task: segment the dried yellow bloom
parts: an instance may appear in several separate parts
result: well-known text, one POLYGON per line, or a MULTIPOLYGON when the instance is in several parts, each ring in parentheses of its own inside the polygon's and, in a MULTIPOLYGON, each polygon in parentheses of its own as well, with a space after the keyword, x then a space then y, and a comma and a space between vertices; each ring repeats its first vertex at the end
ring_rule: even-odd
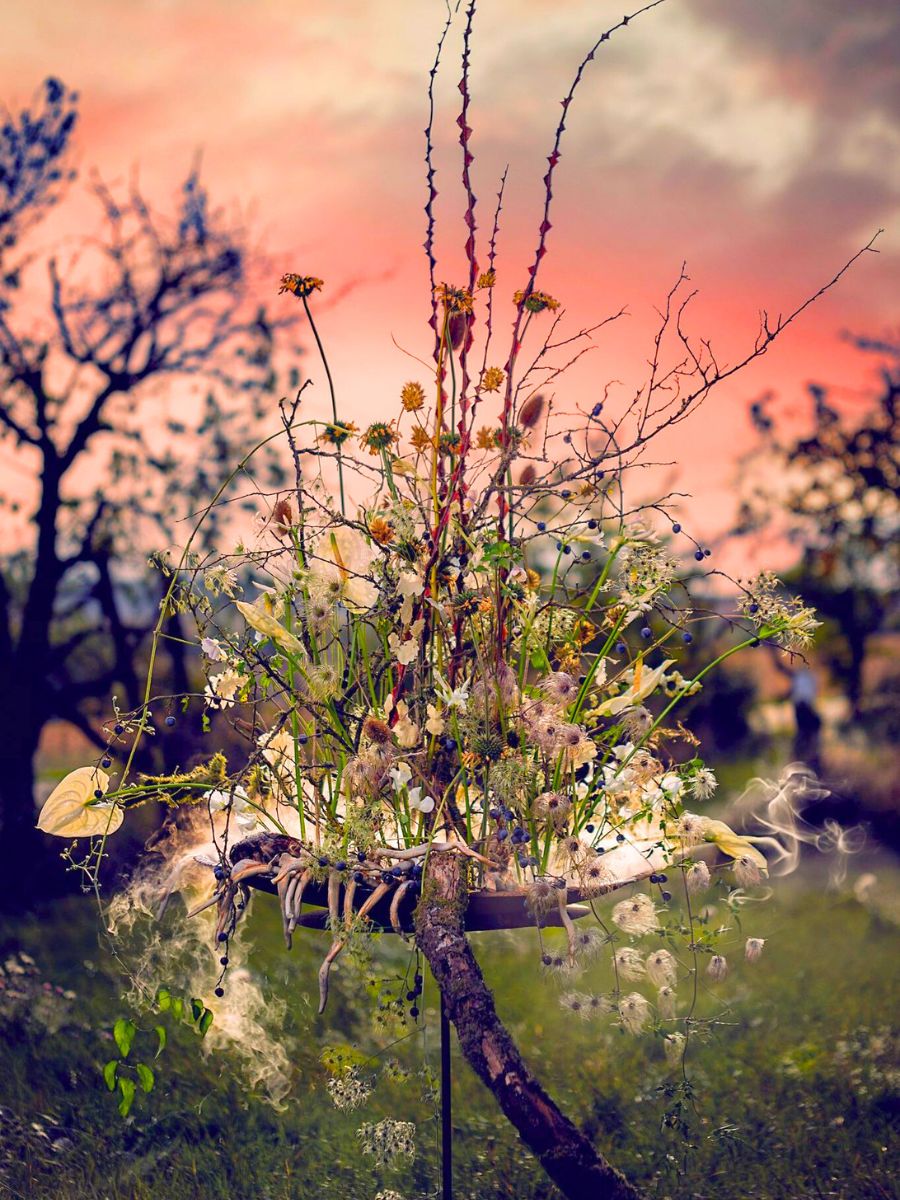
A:
POLYGON ((353 422, 338 422, 327 424, 318 436, 319 441, 336 446, 340 446, 359 430, 353 422))
POLYGON ((368 531, 370 536, 378 545, 386 545, 393 541, 395 534, 394 528, 390 521, 381 516, 376 516, 369 521, 368 531))
POLYGON ((383 422, 375 422, 369 426, 360 439, 361 443, 366 446, 371 454, 376 455, 390 448, 398 438, 390 424, 383 422))
POLYGON ((423 453, 429 449, 433 449, 433 439, 423 427, 417 427, 413 432, 411 436, 411 442, 413 446, 419 453, 423 453))
POLYGON ((482 377, 482 390, 485 392, 497 392, 505 380, 505 374, 502 368, 493 366, 486 369, 482 377))
POLYGON ((481 449, 491 450, 497 448, 497 431, 486 426, 479 429, 476 439, 476 446, 481 449))
POLYGON ((313 277, 301 276, 290 272, 281 276, 279 294, 289 292, 300 298, 307 298, 315 291, 322 289, 324 285, 323 280, 313 277))
POLYGON ((538 313, 545 310, 554 311, 559 308, 559 301, 546 293, 535 290, 526 296, 525 291, 518 291, 513 295, 513 300, 516 305, 523 305, 527 312, 538 313))
POLYGON ((444 282, 435 287, 435 295, 450 313, 471 313, 473 309, 473 298, 468 289, 452 287, 444 282))
POLYGON ((488 271, 480 274, 475 285, 479 289, 492 288, 496 282, 496 272, 493 268, 488 271))
POLYGON ((421 384, 415 381, 410 381, 405 384, 401 391, 401 400, 404 410, 408 412, 417 411, 423 407, 425 400, 425 394, 424 389, 421 384))

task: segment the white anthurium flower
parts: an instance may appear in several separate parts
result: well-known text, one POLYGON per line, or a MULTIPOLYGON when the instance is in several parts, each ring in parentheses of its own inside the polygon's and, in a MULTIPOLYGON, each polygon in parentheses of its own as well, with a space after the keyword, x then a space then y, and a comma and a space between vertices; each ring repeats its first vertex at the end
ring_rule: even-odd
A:
POLYGON ((601 704, 596 712, 603 716, 616 716, 627 708, 639 705, 656 689, 666 671, 675 660, 665 660, 658 667, 650 669, 636 669, 631 682, 625 691, 601 704))
POLYGON ((47 834, 68 838, 99 836, 114 832, 123 822, 123 810, 113 801, 106 801, 95 793, 105 794, 109 787, 110 777, 99 768, 81 767, 69 773, 53 790, 42 807, 37 824, 38 829, 47 834))
POLYGON ((378 588, 367 576, 371 572, 377 553, 359 530, 348 526, 341 526, 325 534, 320 540, 316 548, 317 561, 313 569, 314 573, 327 577, 337 574, 341 584, 341 601, 350 612, 368 611, 378 600, 378 588))
POLYGON ((421 797, 423 789, 420 785, 409 789, 407 792, 410 807, 424 814, 430 813, 435 808, 435 800, 430 796, 421 797))
POLYGON ((305 657, 305 649, 297 637, 289 631, 264 607, 265 599, 253 605, 240 601, 235 601, 235 605, 245 620, 256 632, 268 638, 281 649, 300 657, 305 657))
POLYGON ((393 784, 394 790, 398 792, 402 791, 408 784, 412 777, 412 771, 408 764, 404 762, 399 762, 393 767, 388 772, 393 784))

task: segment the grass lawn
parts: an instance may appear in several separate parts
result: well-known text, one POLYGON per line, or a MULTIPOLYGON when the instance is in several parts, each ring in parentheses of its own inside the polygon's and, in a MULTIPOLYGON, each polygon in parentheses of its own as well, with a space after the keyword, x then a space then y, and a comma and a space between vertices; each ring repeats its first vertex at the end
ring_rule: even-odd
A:
MULTIPOLYGON (((391 937, 377 943, 371 971, 340 965, 326 1016, 316 1017, 313 995, 325 935, 303 933, 290 956, 282 948, 274 904, 259 896, 240 937, 252 946, 243 968, 271 1002, 287 1004, 272 1022, 253 1014, 254 1083, 235 1054, 181 1026, 157 1062, 156 1087, 123 1120, 101 1079, 102 1065, 116 1054, 110 1033, 114 1020, 130 1012, 121 1000, 122 976, 98 937, 97 913, 89 901, 74 900, 0 932, 0 963, 7 961, 0 997, 0 1196, 45 1200, 285 1200, 289 1197, 369 1198, 390 1187, 409 1200, 436 1194, 438 1158, 434 1092, 438 1023, 426 979, 426 1027, 389 1048, 391 1033, 374 1033, 364 995, 367 974, 391 975, 408 967, 409 952, 391 937), (379 1066, 370 1100, 354 1112, 338 1111, 328 1098, 320 1052, 333 1042, 354 1043, 379 1066), (389 1117, 417 1123, 417 1155, 395 1168, 380 1169, 360 1151, 357 1127, 389 1117), (281 1109, 264 1099, 265 1084, 284 1075, 291 1089, 281 1109)), ((896 1122, 900 1084, 896 1031, 888 1032, 900 995, 897 926, 892 919, 900 884, 890 864, 877 864, 876 902, 860 903, 849 888, 829 893, 817 874, 802 873, 780 885, 775 901, 743 910, 743 932, 768 939, 762 959, 753 967, 739 962, 714 999, 701 995, 700 1014, 722 1016, 693 1042, 687 1065, 694 1098, 677 1110, 679 1072, 665 1063, 660 1038, 623 1036, 608 1018, 582 1023, 559 1006, 560 984, 536 974, 534 934, 475 935, 475 945, 500 1009, 541 1080, 649 1197, 884 1200, 897 1194, 896 1122)), ((459 1200, 557 1196, 459 1057, 454 1062, 456 1184, 459 1200)), ((610 987, 607 967, 600 963, 572 985, 585 992, 610 987)), ((149 1028, 152 1016, 131 1013, 149 1028)))

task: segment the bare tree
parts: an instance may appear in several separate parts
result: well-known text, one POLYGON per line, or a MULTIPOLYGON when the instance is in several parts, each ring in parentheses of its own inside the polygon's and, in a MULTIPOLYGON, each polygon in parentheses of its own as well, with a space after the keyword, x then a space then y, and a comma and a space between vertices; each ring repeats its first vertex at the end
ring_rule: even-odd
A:
MULTIPOLYGON (((34 760, 43 728, 54 718, 69 722, 100 747, 105 744, 85 706, 118 691, 124 704, 135 704, 146 632, 156 618, 161 591, 141 548, 177 540, 177 522, 217 490, 250 440, 275 386, 273 355, 279 327, 262 309, 248 315, 245 292, 248 258, 244 235, 209 200, 196 168, 185 177, 173 217, 154 215, 134 183, 117 194, 95 178, 90 186, 99 207, 99 235, 80 239, 73 251, 45 259, 26 245, 25 233, 61 198, 74 173, 65 164, 76 113, 74 96, 49 79, 40 106, 6 122, 0 140, 0 231, 3 237, 0 300, 0 443, 10 466, 0 501, 11 515, 24 510, 29 523, 5 543, 0 568, 0 806, 6 855, 16 876, 11 892, 27 897, 40 835, 34 832, 34 760)), ((174 692, 188 685, 178 630, 166 641, 174 692)))

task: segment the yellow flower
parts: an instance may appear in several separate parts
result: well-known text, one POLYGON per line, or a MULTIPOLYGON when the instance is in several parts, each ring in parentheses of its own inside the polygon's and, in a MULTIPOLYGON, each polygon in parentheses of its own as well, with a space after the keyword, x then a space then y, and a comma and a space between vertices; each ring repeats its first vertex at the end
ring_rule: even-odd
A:
POLYGON ((497 448, 497 441, 498 431, 486 426, 479 429, 476 439, 476 444, 479 449, 492 450, 497 448))
POLYGON ((492 288, 496 282, 496 272, 493 268, 479 275, 476 284, 477 289, 481 289, 492 288))
POLYGON ((501 367, 493 366, 486 369, 482 377, 482 390, 485 392, 497 392, 504 381, 506 375, 501 367))
POLYGON ((318 436, 318 440, 336 446, 340 446, 359 430, 353 422, 337 422, 327 424, 318 436))
POLYGON ((389 423, 381 422, 375 422, 369 426, 360 439, 361 443, 366 446, 372 455, 379 455, 382 451, 389 450, 396 440, 397 436, 389 423))
POLYGON ((411 436, 411 443, 418 453, 423 453, 430 449, 433 449, 434 443, 432 438, 423 427, 417 427, 413 432, 411 436))
POLYGON ((421 384, 415 381, 410 381, 405 384, 401 391, 401 400, 404 410, 408 412, 417 411, 423 407, 425 400, 425 394, 424 389, 421 384))
POLYGON ((38 827, 42 832, 55 836, 72 838, 102 835, 114 832, 123 822, 123 810, 114 803, 102 799, 109 786, 109 776, 99 768, 81 767, 71 772, 57 785, 43 805, 38 820, 38 827))
POLYGON ((471 293, 466 289, 454 287, 445 283, 441 283, 435 287, 435 293, 438 299, 450 313, 470 313, 473 309, 473 298, 471 293))
POLYGON ((324 285, 323 280, 313 277, 302 276, 292 273, 288 273, 281 276, 279 294, 289 292, 300 298, 307 298, 315 291, 322 289, 324 285))
POLYGON ((372 518, 369 522, 368 528, 370 536, 378 545, 386 545, 393 541, 395 536, 395 531, 393 526, 390 521, 379 515, 372 518))
POLYGON ((517 291, 512 298, 516 306, 523 305, 528 312, 537 313, 546 310, 554 311, 559 308, 559 301, 546 293, 538 291, 532 291, 526 296, 525 291, 517 291))

